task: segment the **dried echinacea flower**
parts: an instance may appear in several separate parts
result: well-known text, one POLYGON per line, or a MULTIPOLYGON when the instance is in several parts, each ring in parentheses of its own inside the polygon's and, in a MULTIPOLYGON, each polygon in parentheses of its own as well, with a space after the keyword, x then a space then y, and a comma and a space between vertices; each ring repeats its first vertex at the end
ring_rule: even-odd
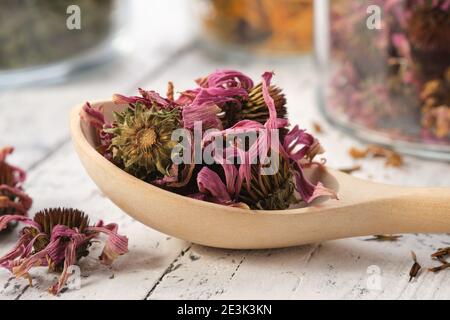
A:
MULTIPOLYGON (((262 84, 261 82, 249 91, 247 99, 242 102, 242 106, 239 108, 233 105, 225 105, 222 109, 223 113, 221 117, 224 128, 228 128, 242 120, 252 120, 264 124, 269 118, 269 110, 263 96, 262 89, 262 84)), ((269 86, 269 93, 274 101, 278 118, 286 118, 287 116, 286 99, 281 89, 273 85, 269 86)))
POLYGON ((422 268, 420 264, 418 263, 416 254, 412 251, 411 254, 414 264, 413 265, 411 268, 409 275, 410 277, 409 282, 411 282, 413 278, 415 278, 417 277, 419 273, 422 268))
POLYGON ((8 164, 6 161, 7 156, 13 152, 13 147, 7 147, 0 150, 0 216, 9 214, 18 215, 26 215, 32 204, 32 199, 23 191, 22 184, 26 177, 26 173, 21 169, 8 164))
POLYGON ((105 264, 110 264, 119 256, 128 252, 128 238, 118 234, 118 226, 114 223, 105 225, 101 220, 95 225, 90 225, 88 218, 83 212, 75 209, 52 208, 37 212, 33 219, 18 215, 7 215, 0 217, 0 230, 4 229, 11 221, 24 222, 27 226, 22 229, 20 238, 14 248, 4 256, 0 258, 0 265, 13 273, 17 279, 21 277, 28 279, 32 283, 29 271, 32 267, 44 266, 49 268, 49 270, 62 273, 59 279, 49 290, 52 294, 58 294, 69 278, 69 267, 78 263, 79 259, 88 255, 93 240, 98 238, 101 233, 106 234, 108 238, 99 259, 105 264))
POLYGON ((327 189, 319 182, 315 185, 309 181, 303 171, 304 167, 313 165, 313 158, 323 150, 317 140, 312 136, 296 126, 281 139, 273 132, 281 128, 285 128, 288 123, 286 119, 278 118, 274 99, 270 95, 270 80, 274 74, 267 72, 263 74, 262 94, 268 110, 269 119, 263 124, 250 120, 242 120, 231 128, 207 134, 203 139, 204 144, 218 136, 238 136, 243 132, 252 132, 256 134, 256 140, 250 145, 245 145, 242 141, 231 144, 225 153, 240 157, 239 166, 234 165, 235 161, 228 163, 230 159, 218 156, 224 172, 225 181, 215 172, 205 166, 196 177, 200 194, 193 194, 195 198, 233 206, 243 203, 254 209, 269 210, 286 209, 292 204, 302 201, 309 203, 318 197, 325 196, 336 198, 336 194, 331 190, 327 189), (270 166, 275 170, 266 175, 260 173, 269 157, 279 160, 277 166, 270 166))
POLYGON ((177 193, 199 199, 229 206, 260 209, 287 209, 291 204, 301 201, 308 203, 321 196, 337 198, 334 191, 328 189, 319 182, 313 184, 302 170, 314 165, 322 165, 313 160, 315 156, 324 152, 318 140, 297 126, 288 131, 289 122, 286 118, 286 100, 280 88, 271 85, 272 72, 264 72, 261 83, 255 86, 253 80, 239 71, 226 69, 217 71, 196 81, 198 87, 183 91, 175 99, 173 85, 169 83, 166 99, 156 92, 139 89, 141 95, 129 97, 117 94, 112 97, 115 104, 128 105, 123 111, 115 113, 115 121, 107 123, 101 111, 101 106, 94 108, 86 103, 80 115, 86 123, 98 131, 98 151, 119 167, 138 178, 177 193), (186 152, 188 160, 180 164, 172 162, 172 153, 180 141, 172 141, 172 133, 180 128, 187 134, 191 153, 186 152), (197 156, 197 151, 208 152, 207 148, 217 142, 221 145, 211 154, 214 159, 210 162, 197 156), (271 155, 280 163, 280 170, 268 175, 261 174, 260 169, 276 169, 266 161, 271 155), (256 137, 255 143, 246 142, 247 134, 256 137), (238 139, 242 133, 245 139, 238 139), (220 149, 225 153, 220 155, 220 149))
POLYGON ((251 174, 251 179, 249 184, 249 188, 244 187, 242 188, 238 198, 243 202, 248 204, 252 209, 269 210, 280 210, 287 209, 291 205, 299 202, 295 195, 295 187, 291 170, 287 161, 280 157, 279 168, 275 175, 261 175, 261 165, 252 165, 251 174))
POLYGON ((104 130, 112 135, 110 149, 112 153, 112 160, 126 171, 141 179, 151 181, 164 176, 171 176, 170 170, 172 165, 171 155, 172 149, 176 146, 177 141, 172 140, 172 132, 180 127, 181 120, 179 110, 176 108, 170 109, 160 108, 156 106, 148 107, 141 103, 137 103, 134 107, 128 107, 123 111, 114 114, 115 118, 111 128, 104 130))
MULTIPOLYGON (((185 91, 177 102, 189 104, 183 110, 183 120, 189 123, 192 115, 196 115, 195 120, 201 119, 201 115, 205 113, 209 110, 221 123, 224 129, 230 128, 242 120, 251 120, 263 124, 270 118, 269 109, 263 96, 262 87, 262 83, 255 85, 249 77, 238 71, 225 69, 219 70, 207 76, 197 80, 198 88, 185 91)), ((278 118, 287 118, 286 100, 281 88, 271 85, 268 91, 274 102, 278 118)), ((219 128, 216 124, 214 127, 219 128)))

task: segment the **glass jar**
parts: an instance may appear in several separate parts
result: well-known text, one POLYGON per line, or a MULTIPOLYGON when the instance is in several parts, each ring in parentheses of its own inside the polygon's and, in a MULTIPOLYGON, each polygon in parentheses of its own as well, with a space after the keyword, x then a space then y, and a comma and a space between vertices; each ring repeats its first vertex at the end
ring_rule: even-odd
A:
POLYGON ((317 18, 327 22, 317 26, 316 41, 316 48, 322 71, 326 70, 325 84, 321 93, 321 107, 328 119, 339 126, 347 129, 357 136, 374 143, 390 145, 402 152, 422 156, 450 160, 450 0, 388 0, 362 0, 358 1, 338 0, 322 2, 323 7, 317 13, 317 18))
POLYGON ((63 78, 73 71, 101 63, 114 56, 121 25, 118 14, 119 8, 118 2, 111 0, 1 0, 0 8, 0 87, 10 86, 54 80, 63 78))
POLYGON ((273 55, 294 55, 311 51, 313 42, 313 0, 201 0, 196 14, 200 13, 202 35, 209 47, 213 47, 229 51, 250 51, 254 53, 259 53, 273 55))

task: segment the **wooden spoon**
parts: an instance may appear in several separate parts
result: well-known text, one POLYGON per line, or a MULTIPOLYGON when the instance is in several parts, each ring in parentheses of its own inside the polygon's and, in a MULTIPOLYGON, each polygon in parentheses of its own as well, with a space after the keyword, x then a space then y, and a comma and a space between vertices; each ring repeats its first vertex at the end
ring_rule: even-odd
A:
MULTIPOLYGON (((338 171, 321 168, 307 171, 310 178, 336 190, 340 200, 316 201, 307 207, 278 211, 256 211, 233 208, 196 200, 169 192, 142 181, 126 173, 107 160, 95 150, 94 133, 78 116, 82 106, 78 106, 71 112, 71 134, 76 151, 88 173, 104 194, 125 212, 146 225, 167 234, 196 243, 214 247, 246 249, 287 247, 328 240, 378 234, 411 233, 441 233, 450 232, 450 188, 410 188, 379 184, 358 179, 338 171)), ((108 101, 94 103, 93 106, 101 106, 106 117, 111 119, 111 111, 125 107, 116 105, 108 101)))

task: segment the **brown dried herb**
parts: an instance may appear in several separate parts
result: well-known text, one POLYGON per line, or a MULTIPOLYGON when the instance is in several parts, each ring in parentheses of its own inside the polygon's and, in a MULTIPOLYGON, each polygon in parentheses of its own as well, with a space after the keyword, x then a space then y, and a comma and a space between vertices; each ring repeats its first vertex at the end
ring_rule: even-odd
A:
POLYGON ((448 268, 450 268, 450 263, 443 263, 442 265, 437 267, 429 268, 429 271, 436 273, 437 272, 444 270, 448 268))
POLYGON ((450 264, 446 259, 450 254, 450 247, 446 247, 448 248, 441 248, 436 252, 431 255, 432 258, 441 262, 441 265, 437 267, 429 268, 429 271, 434 272, 438 272, 448 268, 450 268, 450 264))
POLYGON ((313 122, 312 124, 313 126, 313 130, 317 133, 319 134, 324 133, 322 126, 317 122, 313 122))
POLYGON ((450 247, 446 247, 448 248, 441 248, 436 252, 431 255, 432 258, 442 258, 450 255, 450 247))
POLYGON ((373 238, 369 238, 364 241, 389 241, 393 242, 398 240, 398 239, 402 237, 402 235, 397 235, 384 234, 380 235, 374 235, 373 238))
POLYGON ((375 158, 376 157, 385 158, 385 165, 393 167, 400 167, 404 164, 402 156, 396 152, 390 149, 375 145, 370 145, 365 149, 360 149, 353 147, 349 150, 349 155, 355 159, 359 159, 366 158, 370 156, 375 158))
POLYGON ((355 165, 351 167, 338 169, 340 171, 344 173, 350 174, 356 171, 358 171, 362 169, 361 165, 355 165))
POLYGON ((414 277, 415 279, 418 275, 421 269, 422 269, 421 265, 417 262, 417 258, 415 253, 412 250, 411 252, 412 258, 414 262, 413 266, 411 268, 409 275, 410 277, 409 282, 411 282, 414 277))

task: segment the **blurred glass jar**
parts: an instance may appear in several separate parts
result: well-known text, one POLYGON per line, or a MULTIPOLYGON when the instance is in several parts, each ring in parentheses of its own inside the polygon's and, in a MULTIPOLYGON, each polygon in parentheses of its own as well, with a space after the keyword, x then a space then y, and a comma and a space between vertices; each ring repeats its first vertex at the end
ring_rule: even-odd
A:
POLYGON ((323 68, 328 71, 323 88, 321 105, 328 119, 344 128, 349 129, 357 136, 375 143, 391 145, 406 153, 442 159, 450 159, 450 0, 423 1, 411 0, 363 0, 359 1, 337 0, 329 0, 317 14, 319 19, 326 20, 324 16, 329 17, 329 24, 317 25, 316 42, 318 56, 323 68), (328 56, 325 52, 329 47, 328 56))
POLYGON ((45 81, 56 81, 60 80, 75 70, 87 68, 102 63, 115 55, 122 24, 118 11, 123 10, 123 5, 119 5, 119 1, 106 0, 3 0, 0 3, 0 87, 10 86, 45 81))
POLYGON ((202 35, 209 47, 214 47, 230 51, 248 51, 271 55, 295 55, 311 51, 313 42, 313 0, 199 0, 200 7, 198 11, 201 15, 202 35))

